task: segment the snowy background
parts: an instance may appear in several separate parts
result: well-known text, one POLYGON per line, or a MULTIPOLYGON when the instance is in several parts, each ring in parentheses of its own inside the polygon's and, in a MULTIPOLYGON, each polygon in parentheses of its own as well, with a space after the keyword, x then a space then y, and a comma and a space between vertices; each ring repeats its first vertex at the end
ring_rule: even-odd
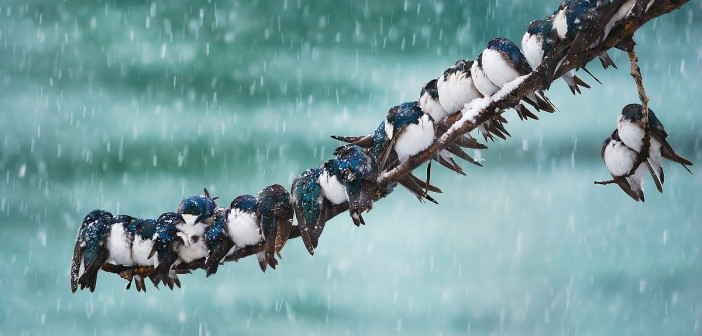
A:
POLYGON ((589 66, 605 85, 581 75, 593 88, 573 97, 563 82, 555 82, 548 94, 560 110, 553 115, 539 113, 540 121, 520 122, 511 112, 508 127, 513 137, 482 152, 484 168, 462 164, 469 176, 462 177, 436 166, 431 180, 443 189, 437 204, 420 204, 400 188, 365 216, 368 225, 356 229, 345 214, 329 223, 314 258, 309 256, 299 240, 288 243, 278 269, 262 273, 253 257, 223 266, 215 276, 206 279, 202 271, 182 276, 183 290, 124 291, 126 282, 113 274, 100 274, 96 291, 71 294, 68 273, 76 232, 84 215, 94 208, 151 218, 175 209, 181 200, 207 188, 225 204, 238 195, 253 193, 274 182, 289 186, 294 176, 329 159, 337 143, 327 136, 370 133, 394 104, 417 99, 422 85, 461 58, 475 58, 493 36, 504 36, 519 42, 530 20, 542 18, 557 8, 558 1, 325 1, 5 1, 0 4, 0 101, 3 109, 0 136, 0 243, 0 335, 240 334, 273 335, 415 334, 420 335, 496 334, 689 335, 702 333, 702 112, 702 48, 702 4, 692 1, 679 10, 647 24, 635 35, 650 104, 671 134, 669 140, 678 152, 695 162, 692 175, 667 161, 663 195, 647 181, 646 203, 636 203, 616 186, 597 186, 591 182, 610 178, 600 158, 601 143, 612 131, 622 106, 638 101, 625 53, 611 51, 619 70, 602 70, 597 62, 589 66))

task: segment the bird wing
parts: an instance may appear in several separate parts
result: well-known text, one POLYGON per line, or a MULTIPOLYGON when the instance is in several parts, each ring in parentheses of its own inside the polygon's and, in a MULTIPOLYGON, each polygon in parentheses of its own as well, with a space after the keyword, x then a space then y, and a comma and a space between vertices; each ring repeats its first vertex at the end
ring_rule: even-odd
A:
POLYGON ((83 259, 84 247, 79 236, 77 237, 73 255, 72 260, 71 271, 71 289, 74 294, 77 289, 78 285, 79 273, 81 265, 83 259))

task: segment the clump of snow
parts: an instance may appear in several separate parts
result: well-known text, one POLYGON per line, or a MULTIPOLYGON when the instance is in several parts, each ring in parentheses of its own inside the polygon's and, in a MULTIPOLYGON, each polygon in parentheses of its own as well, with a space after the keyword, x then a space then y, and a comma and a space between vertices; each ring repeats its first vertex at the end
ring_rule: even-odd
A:
POLYGON ((492 99, 496 101, 503 99, 505 97, 517 88, 528 76, 529 75, 523 75, 507 83, 498 91, 492 96, 492 99))

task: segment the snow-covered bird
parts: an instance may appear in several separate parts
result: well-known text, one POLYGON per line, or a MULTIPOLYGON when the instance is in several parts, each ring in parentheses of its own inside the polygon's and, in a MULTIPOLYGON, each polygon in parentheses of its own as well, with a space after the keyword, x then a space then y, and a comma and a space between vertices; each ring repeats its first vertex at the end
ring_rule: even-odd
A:
MULTIPOLYGON (((178 231, 176 227, 179 217, 176 212, 167 212, 162 214, 157 218, 155 232, 152 238, 154 242, 148 258, 155 258, 154 265, 156 269, 161 262, 172 265, 177 259, 177 245, 170 245, 174 239, 183 239, 178 236, 178 231), (173 259, 171 261, 167 260, 167 256, 173 259), (169 255, 170 249, 174 252, 169 255)), ((172 290, 176 286, 180 288, 181 284, 175 271, 170 269, 159 276, 153 271, 151 278, 155 286, 161 281, 172 290)))
MULTIPOLYGON (((531 22, 526 33, 523 36, 521 44, 524 55, 534 69, 541 64, 545 54, 549 54, 553 49, 558 38, 552 24, 550 15, 546 20, 536 20, 531 22)), ((579 85, 589 89, 591 87, 577 76, 574 69, 571 70, 560 76, 567 84, 572 93, 581 93, 579 85)))
MULTIPOLYGON (((370 149, 371 153, 377 160, 383 156, 388 148, 390 152, 389 156, 394 156, 394 151, 389 147, 391 143, 385 131, 387 121, 383 120, 376 129, 369 135, 361 137, 354 137, 332 136, 332 138, 347 143, 370 149)), ((436 203, 438 202, 425 192, 425 188, 432 192, 441 193, 440 189, 422 180, 414 174, 410 173, 399 178, 396 182, 403 186, 421 201, 426 200, 436 203)), ((395 167, 386 163, 386 168, 379 166, 379 171, 386 171, 395 167)), ((382 192, 384 197, 394 188, 390 188, 382 192)), ((387 161, 395 164, 399 164, 396 159, 387 161)), ((335 153, 344 147, 344 145, 336 149, 335 153)))
POLYGON ((175 224, 176 236, 172 238, 166 255, 153 272, 157 283, 165 278, 170 276, 172 267, 181 263, 188 263, 198 259, 205 258, 209 251, 204 238, 206 228, 214 223, 216 205, 213 199, 205 188, 204 195, 192 196, 183 200, 179 206, 177 211, 178 219, 175 224))
POLYGON ((650 164, 645 159, 637 168, 632 175, 628 175, 633 168, 637 161, 637 157, 638 153, 624 144, 621 140, 616 129, 605 141, 602 146, 601 155, 604 162, 608 170, 617 184, 631 197, 637 201, 644 201, 644 176, 647 169, 657 186, 661 186, 650 164))
POLYGON ((85 216, 80 227, 76 238, 76 242, 72 259, 71 272, 71 289, 74 294, 78 287, 80 270, 82 265, 84 271, 80 279, 86 279, 81 283, 81 289, 88 287, 92 293, 96 284, 97 274, 108 257, 106 242, 113 215, 107 211, 101 210, 94 210, 85 216))
POLYGON ((349 212, 355 225, 366 224, 360 214, 364 211, 371 208, 375 197, 375 184, 378 172, 378 168, 375 157, 370 154, 369 151, 355 145, 351 145, 342 147, 335 151, 336 158, 325 162, 321 167, 322 173, 319 178, 320 184, 327 198, 335 204, 339 204, 338 201, 344 198, 349 204, 349 212), (338 188, 341 184, 342 189, 338 188))
MULTIPOLYGON (((666 139, 668 135, 662 123, 657 117, 655 113, 649 107, 648 112, 648 118, 650 133, 649 160, 658 175, 662 184, 664 180, 662 157, 675 162, 680 163, 687 171, 691 173, 690 169, 686 166, 694 164, 684 157, 676 153, 666 139)), ((617 129, 622 142, 635 151, 640 152, 642 148, 645 131, 642 123, 643 113, 642 105, 638 104, 629 104, 624 107, 617 120, 617 129)))
POLYGON ((267 187, 260 191, 257 196, 257 215, 260 219, 260 224, 264 238, 264 260, 259 259, 259 264, 264 273, 266 269, 266 264, 275 269, 278 262, 275 258, 276 252, 280 258, 280 252, 287 241, 291 230, 294 213, 288 191, 282 186, 278 184, 274 184, 267 187))
MULTIPOLYGON (((223 209, 224 211, 217 212, 215 224, 206 231, 206 240, 210 249, 206 264, 207 268, 207 276, 216 273, 219 263, 225 258, 231 255, 235 252, 248 246, 253 246, 259 244, 263 239, 259 218, 257 214, 257 201, 255 197, 251 195, 242 195, 235 198, 227 209, 223 209)), ((265 262, 264 252, 259 252, 257 255, 259 262, 265 262)))
MULTIPOLYGON (((461 147, 475 149, 484 149, 488 147, 481 144, 468 133, 460 137, 456 141, 434 155, 433 159, 448 168, 460 174, 465 175, 463 169, 457 164, 453 158, 454 155, 479 166, 483 166, 479 162, 475 160, 463 151, 461 147)), ((420 93, 420 97, 418 104, 421 110, 433 118, 438 131, 446 132, 448 126, 437 122, 440 121, 449 114, 454 114, 460 110, 452 110, 449 112, 441 105, 439 92, 437 88, 437 80, 435 79, 425 84, 420 93), (444 126, 445 129, 439 128, 444 126)), ((444 86, 449 87, 454 84, 445 83, 444 86)), ((469 72, 466 77, 472 82, 469 72)), ((501 134, 500 130, 496 130, 497 134, 501 134)), ((460 61, 456 64, 465 63, 460 61)))

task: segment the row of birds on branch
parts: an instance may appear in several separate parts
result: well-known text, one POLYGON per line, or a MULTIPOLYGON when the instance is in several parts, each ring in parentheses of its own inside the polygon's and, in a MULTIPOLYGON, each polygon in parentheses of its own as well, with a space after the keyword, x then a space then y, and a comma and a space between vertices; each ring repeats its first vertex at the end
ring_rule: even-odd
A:
MULTIPOLYGON (((487 149, 467 132, 444 146, 429 160, 426 182, 412 173, 393 175, 390 183, 379 185, 379 177, 431 146, 449 127, 443 120, 449 116, 468 109, 477 109, 506 89, 513 89, 518 79, 532 72, 532 66, 538 66, 546 89, 563 61, 578 57, 578 67, 584 67, 586 51, 602 42, 614 25, 632 10, 635 1, 564 0, 554 14, 543 20, 532 22, 522 40, 523 53, 509 38, 494 38, 476 60, 461 60, 424 86, 417 101, 407 102, 391 108, 376 130, 366 136, 350 137, 332 136, 348 144, 335 149, 335 158, 327 161, 317 168, 307 170, 294 179, 290 192, 278 184, 266 187, 256 195, 239 195, 226 208, 218 207, 207 191, 202 195, 189 197, 182 201, 176 212, 167 212, 155 219, 141 219, 125 215, 113 215, 105 210, 94 210, 85 217, 78 231, 71 267, 71 286, 73 293, 79 288, 94 291, 98 273, 108 263, 129 268, 154 268, 142 273, 127 273, 128 289, 133 281, 139 291, 146 290, 144 275, 156 286, 162 283, 172 289, 180 284, 176 271, 188 270, 187 265, 203 262, 208 276, 216 272, 220 263, 235 259, 236 253, 250 248, 256 255, 262 270, 276 267, 280 253, 293 231, 298 231, 309 253, 313 255, 327 220, 347 210, 355 225, 366 224, 361 214, 371 208, 375 202, 391 193, 397 184, 403 186, 420 200, 436 201, 428 192, 440 193, 440 189, 429 183, 431 160, 461 174, 466 174, 453 157, 457 157, 479 166, 480 162, 467 154, 464 149, 487 149), (293 226, 294 216, 298 224, 293 226)), ((478 129, 485 139, 505 138, 510 135, 504 127, 506 120, 499 113, 480 125, 478 129)), ((554 112, 555 107, 540 89, 525 96, 522 100, 539 111, 554 112)), ((574 93, 589 86, 571 71, 562 76, 574 93)), ((520 102, 513 106, 521 119, 539 119, 520 102)), ((604 52, 600 57, 604 66, 615 65, 604 52)))
MULTIPOLYGON (((646 126, 643 122, 643 107, 639 104, 629 104, 624 107, 617 119, 617 127, 603 144, 601 152, 602 159, 613 178, 612 182, 616 183, 631 197, 637 201, 644 201, 644 178, 647 171, 650 175, 659 192, 663 192, 662 185, 664 183, 663 158, 681 164, 688 172, 692 173, 688 166, 694 163, 675 152, 667 140, 668 135, 662 123, 651 109, 648 109, 649 145, 648 152, 640 154, 644 150, 644 140, 646 133, 646 126)), ((600 184, 608 184, 609 182, 596 182, 600 184)))

